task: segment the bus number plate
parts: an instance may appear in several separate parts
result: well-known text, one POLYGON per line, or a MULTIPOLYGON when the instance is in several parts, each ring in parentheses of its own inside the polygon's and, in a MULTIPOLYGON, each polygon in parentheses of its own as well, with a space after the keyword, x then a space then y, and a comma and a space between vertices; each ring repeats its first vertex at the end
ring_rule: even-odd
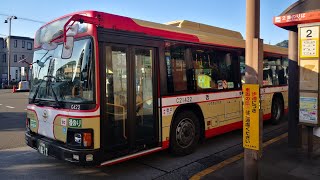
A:
POLYGON ((80 110, 80 105, 72 104, 71 107, 72 110, 80 110))
POLYGON ((47 156, 48 156, 48 147, 45 145, 47 144, 45 144, 41 142, 40 142, 38 146, 38 151, 39 153, 44 155, 47 156))

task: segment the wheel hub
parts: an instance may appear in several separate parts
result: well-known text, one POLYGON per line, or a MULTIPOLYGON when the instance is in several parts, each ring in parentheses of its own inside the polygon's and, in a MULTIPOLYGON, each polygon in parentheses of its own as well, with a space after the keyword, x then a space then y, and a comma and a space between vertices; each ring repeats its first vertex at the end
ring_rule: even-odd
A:
POLYGON ((176 139, 179 145, 184 148, 189 146, 193 143, 195 136, 195 128, 194 124, 191 119, 186 118, 186 119, 181 120, 178 125, 176 131, 176 139))

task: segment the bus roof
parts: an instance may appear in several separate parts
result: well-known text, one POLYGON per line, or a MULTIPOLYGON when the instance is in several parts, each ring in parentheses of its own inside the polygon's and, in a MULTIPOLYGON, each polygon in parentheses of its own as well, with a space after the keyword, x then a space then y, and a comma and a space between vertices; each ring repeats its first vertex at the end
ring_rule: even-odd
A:
MULTIPOLYGON (((245 41, 242 36, 240 32, 230 30, 217 27, 199 23, 186 20, 173 21, 163 24, 157 23, 141 20, 135 19, 131 19, 136 23, 141 26, 146 27, 181 33, 193 35, 198 38, 200 43, 217 45, 240 48, 245 48, 245 41)), ((287 55, 289 49, 281 47, 272 45, 264 44, 264 51, 267 52, 276 54, 287 55)))
MULTIPOLYGON (((91 11, 83 11, 66 15, 71 16, 77 14, 85 14, 88 16, 95 17, 99 16, 102 20, 101 26, 105 28, 112 29, 116 29, 126 31, 142 33, 167 39, 196 43, 237 48, 245 49, 245 41, 242 36, 240 32, 235 31, 221 28, 204 24, 199 23, 186 20, 182 20, 174 21, 164 24, 141 20, 117 15, 107 13, 103 12, 91 11)), ((288 51, 287 48, 269 45, 264 44, 264 52, 267 52, 275 54, 287 55, 288 51)), ((56 19, 57 20, 63 17, 56 19)))

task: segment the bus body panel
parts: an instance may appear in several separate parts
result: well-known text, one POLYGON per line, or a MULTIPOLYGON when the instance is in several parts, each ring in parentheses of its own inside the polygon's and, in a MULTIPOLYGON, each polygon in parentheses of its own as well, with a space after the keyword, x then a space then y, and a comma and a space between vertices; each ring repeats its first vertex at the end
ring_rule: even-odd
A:
POLYGON ((67 137, 68 128, 79 129, 86 129, 88 128, 93 129, 94 133, 93 138, 94 142, 94 149, 100 149, 100 118, 99 113, 95 112, 89 113, 72 113, 71 115, 69 111, 57 110, 52 108, 35 106, 36 105, 28 105, 27 112, 27 118, 29 118, 31 132, 39 134, 50 139, 61 141, 60 142, 66 143, 67 137), (46 122, 50 119, 50 124, 46 122), (76 124, 76 122, 81 122, 81 124, 76 124), (45 110, 47 113, 47 115, 44 114, 45 110), (48 116, 46 118, 42 116, 48 116), (47 133, 53 134, 51 135, 47 133))
MULTIPOLYGON (((224 92, 200 94, 191 95, 186 95, 167 97, 162 98, 162 104, 164 105, 162 108, 162 135, 163 143, 167 147, 169 147, 170 131, 170 127, 177 109, 184 104, 176 104, 184 99, 193 99, 189 103, 196 103, 200 106, 204 118, 205 130, 205 137, 208 138, 238 129, 242 129, 242 120, 243 116, 242 111, 242 98, 241 91, 232 91, 230 92, 224 92), (208 95, 215 98, 208 100, 208 95)), ((288 108, 288 86, 280 86, 276 87, 265 87, 261 89, 261 106, 263 113, 263 120, 269 120, 271 117, 271 111, 272 99, 276 93, 280 93, 283 97, 284 105, 284 111, 286 112, 288 108)))

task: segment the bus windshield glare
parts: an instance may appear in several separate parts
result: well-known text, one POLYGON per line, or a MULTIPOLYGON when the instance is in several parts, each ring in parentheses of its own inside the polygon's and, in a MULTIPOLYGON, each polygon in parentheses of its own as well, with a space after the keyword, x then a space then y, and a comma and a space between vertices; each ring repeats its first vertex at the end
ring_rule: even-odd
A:
POLYGON ((62 48, 63 44, 59 44, 55 50, 46 50, 40 49, 35 51, 34 54, 31 84, 31 90, 29 95, 30 103, 34 103, 38 101, 55 101, 59 103, 69 102, 74 103, 89 103, 94 101, 94 83, 93 60, 92 53, 93 47, 91 39, 84 39, 76 41, 75 40, 72 57, 68 59, 61 59, 62 48))

